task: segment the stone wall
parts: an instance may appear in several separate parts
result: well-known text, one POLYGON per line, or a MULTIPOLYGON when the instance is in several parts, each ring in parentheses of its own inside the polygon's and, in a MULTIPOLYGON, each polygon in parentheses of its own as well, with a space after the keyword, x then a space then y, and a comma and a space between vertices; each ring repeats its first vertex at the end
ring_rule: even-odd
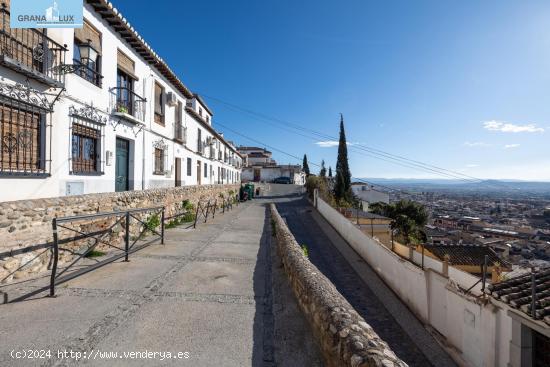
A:
POLYGON ((271 204, 271 211, 276 233, 278 252, 290 281, 291 286, 300 306, 311 326, 314 334, 320 345, 327 367, 348 366, 358 367, 375 366, 408 366, 399 359, 388 346, 353 308, 326 277, 306 258, 294 237, 277 211, 274 204, 271 204))
MULTIPOLYGON (((57 217, 91 214, 103 212, 122 211, 127 209, 165 206, 165 214, 167 218, 181 211, 182 202, 187 200, 196 205, 199 200, 218 199, 220 194, 229 195, 231 190, 236 195, 239 185, 201 185, 110 193, 93 194, 74 196, 5 202, 0 203, 0 254, 8 251, 52 242, 52 218, 57 217)), ((12 257, 0 258, 0 282, 8 274, 34 257, 42 251, 35 251, 12 257)), ((25 274, 14 274, 16 278, 45 270, 50 260, 49 250, 23 269, 25 274)), ((114 218, 101 219, 80 224, 77 229, 87 232, 105 228, 114 222, 114 218)), ((121 241, 124 233, 119 229, 114 231, 107 240, 114 243, 121 241)), ((69 254, 61 254, 64 260, 69 260, 69 254)), ((13 277, 5 279, 3 283, 9 282, 13 277)), ((75 244, 77 248, 83 244, 75 244)), ((133 233, 136 228, 130 228, 133 233)), ((62 239, 62 229, 59 235, 62 239)))

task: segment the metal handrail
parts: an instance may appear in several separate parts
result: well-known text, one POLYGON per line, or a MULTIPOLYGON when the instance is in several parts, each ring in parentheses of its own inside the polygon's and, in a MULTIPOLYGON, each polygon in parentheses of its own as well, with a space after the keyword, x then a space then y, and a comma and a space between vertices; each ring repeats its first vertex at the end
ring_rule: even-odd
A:
POLYGON ((113 87, 108 90, 111 94, 111 104, 110 108, 113 113, 119 112, 120 113, 126 113, 144 122, 145 116, 145 111, 147 99, 141 96, 136 93, 131 89, 126 87, 113 87), (122 97, 124 92, 126 94, 126 98, 122 97))
MULTIPOLYGON (((50 281, 49 285, 37 288, 30 292, 10 301, 15 302, 21 301, 35 295, 48 290, 51 297, 55 296, 55 286, 63 283, 122 258, 128 262, 129 255, 152 244, 160 239, 160 243, 164 245, 165 226, 166 222, 174 218, 187 214, 187 212, 165 217, 166 206, 156 206, 154 207, 140 208, 54 218, 52 222, 53 242, 28 247, 11 251, 0 253, 0 259, 39 250, 44 250, 8 275, 9 276, 25 266, 47 251, 52 251, 50 281), (90 237, 96 241, 66 267, 60 270, 58 265, 59 261, 59 250, 68 250, 60 247, 60 245, 85 239, 90 237), (70 268, 87 255, 100 243, 120 251, 120 253, 82 269, 67 273, 70 268), (116 219, 114 223, 105 228, 86 233, 79 229, 71 228, 62 224, 111 217, 116 219), (123 224, 124 230, 124 247, 118 247, 104 240, 105 236, 111 233, 115 227, 123 224), (147 223, 135 215, 146 212, 155 212, 161 214, 160 223, 160 232, 155 228, 150 228, 147 223), (144 227, 132 242, 130 236, 130 224, 132 220, 142 223, 144 227), (138 246, 137 243, 147 231, 151 231, 156 237, 138 246), (65 238, 60 238, 59 228, 72 231, 75 235, 65 238)), ((218 200, 198 201, 193 226, 195 228, 200 217, 204 217, 205 224, 210 216, 214 219, 217 210, 224 214, 226 210, 232 209, 236 197, 221 198, 222 204, 218 207, 218 200)), ((237 199, 235 205, 239 204, 237 199)))

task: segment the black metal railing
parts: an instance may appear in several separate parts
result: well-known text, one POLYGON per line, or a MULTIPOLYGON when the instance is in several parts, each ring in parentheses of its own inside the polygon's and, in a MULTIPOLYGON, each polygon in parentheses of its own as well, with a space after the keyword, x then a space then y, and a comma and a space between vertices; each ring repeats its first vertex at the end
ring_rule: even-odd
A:
POLYGON ((145 121, 146 104, 147 100, 128 88, 124 87, 114 87, 110 89, 111 96, 110 105, 111 113, 125 113, 141 121, 145 121))
POLYGON ((75 74, 95 85, 102 88, 102 81, 104 77, 96 70, 92 68, 88 65, 84 63, 77 59, 73 59, 73 64, 76 66, 74 74, 75 74))
POLYGON ((178 224, 187 223, 194 228, 201 219, 206 223, 209 217, 214 218, 217 212, 221 214, 233 209, 233 205, 239 205, 238 196, 230 196, 198 202, 191 222, 184 218, 190 214, 189 209, 178 211, 170 216, 165 216, 166 208, 162 206, 56 218, 52 219, 53 242, 45 243, 12 250, 0 254, 0 260, 31 253, 33 257, 27 260, 0 280, 0 304, 18 302, 47 291, 50 296, 55 296, 56 286, 120 259, 128 261, 131 254, 159 241, 164 245, 165 228, 178 224), (38 258, 48 256, 50 274, 39 273, 38 278, 25 279, 14 283, 1 284, 20 270, 30 267, 38 258), (9 300, 5 288, 41 280, 49 280, 47 285, 32 285, 29 292, 24 294, 19 293, 15 298, 9 300), (115 250, 108 253, 101 253, 98 259, 92 262, 82 263, 83 258, 92 258, 99 245, 101 249, 108 248, 115 250), (60 264, 60 255, 63 251, 75 256, 68 264, 60 264), (73 242, 72 248, 64 246, 73 242), (153 235, 145 238, 148 233, 153 235), (122 237, 122 243, 117 242, 122 237))
POLYGON ((63 75, 54 73, 54 67, 64 64, 67 48, 54 41, 47 36, 46 29, 24 28, 10 28, 10 13, 5 4, 3 3, 0 8, 0 52, 1 60, 4 65, 28 76, 46 83, 53 86, 57 85, 60 86, 64 84, 64 79, 63 75))

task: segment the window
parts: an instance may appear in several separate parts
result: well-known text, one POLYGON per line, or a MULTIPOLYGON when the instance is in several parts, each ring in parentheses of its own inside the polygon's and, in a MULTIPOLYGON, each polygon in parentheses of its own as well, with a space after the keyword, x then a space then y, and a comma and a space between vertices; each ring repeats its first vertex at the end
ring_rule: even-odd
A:
POLYGON ((197 143, 197 152, 202 153, 202 132, 200 128, 198 128, 197 143))
POLYGON ((155 82, 155 87, 154 110, 154 121, 159 124, 164 125, 164 99, 165 101, 164 88, 157 82, 155 82))
POLYGON ((46 159, 45 154, 45 131, 46 127, 45 122, 46 115, 41 112, 22 110, 17 107, 3 104, 0 104, 0 172, 13 174, 15 173, 28 174, 45 173, 45 163, 46 159))
POLYGON ((174 130, 174 139, 179 141, 181 142, 185 142, 185 139, 184 134, 185 130, 182 123, 183 105, 181 101, 178 101, 177 105, 175 109, 174 130))
POLYGON ((97 86, 101 87, 103 77, 101 74, 101 59, 102 37, 100 32, 96 30, 93 26, 86 21, 85 20, 82 28, 75 28, 73 52, 73 62, 76 64, 83 65, 74 73, 97 86), (85 53, 81 52, 85 50, 85 53))
POLYGON ((99 147, 101 136, 100 130, 96 129, 76 123, 73 123, 72 130, 72 173, 96 173, 99 171, 100 151, 99 147))
POLYGON ((220 173, 220 167, 217 167, 217 182, 219 185, 221 176, 220 173))
POLYGON ((209 123, 210 121, 210 116, 206 115, 206 122, 209 123))
POLYGON ((203 112, 203 111, 201 107, 199 107, 199 114, 202 118, 203 112))
POLYGON ((118 69, 117 74, 117 85, 116 96, 117 100, 116 107, 116 111, 126 113, 132 115, 134 114, 134 106, 132 93, 133 91, 133 79, 127 73, 120 69, 118 69))
POLYGON ((187 158, 187 176, 192 176, 192 160, 191 158, 187 158))
POLYGON ((165 159, 165 150, 163 149, 158 148, 154 148, 154 170, 153 174, 158 175, 164 175, 165 173, 164 163, 165 159))
POLYGON ((207 163, 204 163, 204 177, 207 178, 208 176, 208 167, 207 163))

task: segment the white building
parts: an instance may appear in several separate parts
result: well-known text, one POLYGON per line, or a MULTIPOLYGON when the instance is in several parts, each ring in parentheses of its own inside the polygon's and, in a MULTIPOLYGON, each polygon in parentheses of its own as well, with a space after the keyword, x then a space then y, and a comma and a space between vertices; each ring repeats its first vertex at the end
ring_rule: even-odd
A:
POLYGON ((288 177, 291 183, 298 185, 305 185, 306 176, 300 165, 278 165, 276 161, 272 158, 272 153, 264 148, 256 147, 249 147, 241 146, 237 148, 243 158, 244 164, 242 171, 242 181, 271 182, 278 178, 288 177))
POLYGON ((1 20, 0 83, 0 201, 82 194, 201 184, 220 184, 241 182, 242 155, 217 132, 212 125, 213 113, 200 97, 190 91, 115 8, 106 0, 85 1, 84 6, 84 28, 78 29, 9 29, 9 2, 3 7, 1 20))
POLYGON ((375 189, 371 185, 363 184, 353 184, 351 187, 354 194, 356 196, 362 201, 364 211, 368 209, 369 204, 372 204, 380 202, 388 204, 389 202, 389 194, 375 189))

